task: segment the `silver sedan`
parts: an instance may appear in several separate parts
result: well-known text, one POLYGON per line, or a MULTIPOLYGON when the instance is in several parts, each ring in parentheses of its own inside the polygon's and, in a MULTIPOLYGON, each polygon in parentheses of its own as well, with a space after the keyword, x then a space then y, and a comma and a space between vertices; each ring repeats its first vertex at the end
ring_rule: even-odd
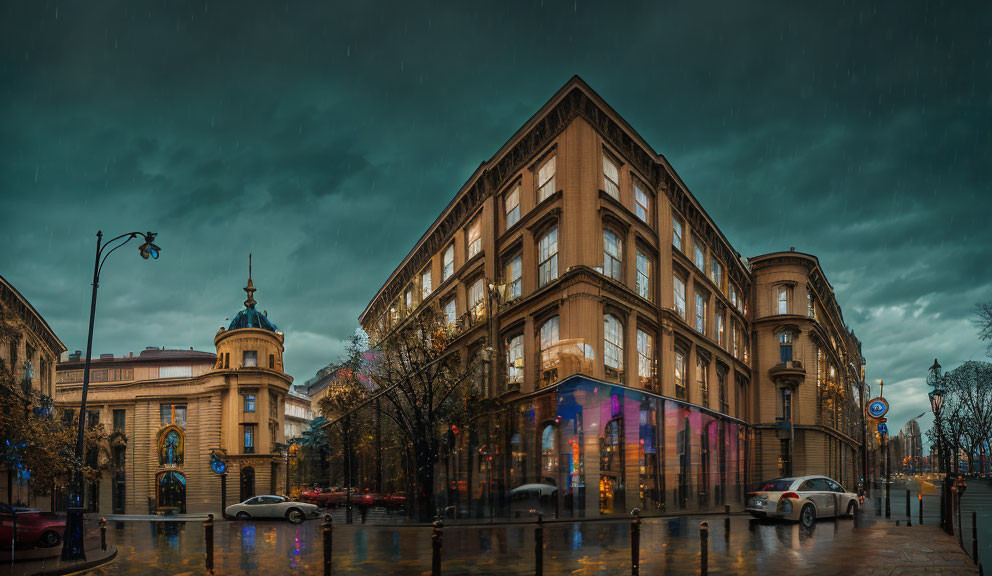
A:
POLYGON ((812 525, 818 517, 828 517, 853 516, 860 505, 858 494, 846 491, 838 482, 823 476, 805 476, 790 478, 780 478, 763 483, 758 491, 747 493, 746 510, 757 518, 781 518, 799 522, 807 527, 812 525))
POLYGON ((273 495, 263 495, 251 498, 243 502, 228 506, 225 511, 227 516, 242 520, 247 520, 253 518, 284 518, 295 524, 301 523, 308 518, 318 518, 321 510, 313 504, 292 501, 283 496, 273 495))

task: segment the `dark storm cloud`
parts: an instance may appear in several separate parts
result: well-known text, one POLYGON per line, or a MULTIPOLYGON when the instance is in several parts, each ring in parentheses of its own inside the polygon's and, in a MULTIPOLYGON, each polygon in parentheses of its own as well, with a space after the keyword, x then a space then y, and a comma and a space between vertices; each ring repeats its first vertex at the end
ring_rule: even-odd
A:
POLYGON ((109 262, 102 285, 95 352, 128 352, 149 344, 211 349, 214 330, 241 308, 248 250, 254 251, 259 304, 287 334, 287 368, 301 381, 339 354, 370 297, 474 169, 493 152, 573 74, 579 74, 671 162, 738 250, 746 256, 791 247, 818 255, 850 324, 864 343, 871 379, 884 378, 897 394, 892 423, 898 425, 927 406, 921 378, 935 355, 949 367, 984 353, 969 320, 975 301, 992 299, 992 236, 987 225, 992 199, 985 166, 992 155, 992 54, 988 4, 918 3, 878 6, 857 2, 809 5, 677 2, 612 5, 569 0, 526 3, 344 3, 7 3, 0 11, 0 112, 4 127, 0 144, 0 271, 31 299, 71 349, 84 347, 93 233, 158 230, 164 258, 151 264, 122 253, 109 262))

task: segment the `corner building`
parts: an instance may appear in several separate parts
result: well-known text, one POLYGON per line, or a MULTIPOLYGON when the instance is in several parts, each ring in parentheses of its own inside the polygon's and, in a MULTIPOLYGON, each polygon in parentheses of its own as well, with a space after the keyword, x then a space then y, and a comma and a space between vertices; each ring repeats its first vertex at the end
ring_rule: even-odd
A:
MULTIPOLYGON (((87 455, 90 465, 101 470, 101 479, 88 481, 84 496, 84 507, 91 512, 122 514, 175 513, 222 513, 222 483, 226 483, 226 504, 238 502, 258 494, 283 493, 286 485, 285 428, 287 394, 293 380, 283 369, 284 335, 255 306, 253 282, 249 273, 245 306, 225 328, 221 327, 214 337, 216 353, 185 350, 146 349, 136 356, 115 357, 110 353, 92 361, 86 418, 89 426, 102 425, 109 437, 105 445, 87 455), (212 456, 227 463, 227 475, 220 476, 211 469, 212 456)), ((56 403, 66 418, 73 418, 79 409, 84 361, 78 352, 57 366, 56 403)))
POLYGON ((466 435, 469 446, 455 455, 463 460, 439 489, 461 515, 509 511, 508 492, 525 484, 542 483, 556 488, 550 506, 560 515, 589 516, 627 513, 636 506, 645 512, 699 511, 740 502, 748 483, 762 479, 756 470, 755 421, 772 380, 758 370, 751 352, 757 336, 753 324, 754 279, 751 270, 666 161, 578 77, 574 77, 469 179, 368 305, 359 320, 375 344, 424 305, 438 306, 458 334, 454 345, 470 350, 492 347, 498 351, 481 387, 510 406, 489 429, 466 435))

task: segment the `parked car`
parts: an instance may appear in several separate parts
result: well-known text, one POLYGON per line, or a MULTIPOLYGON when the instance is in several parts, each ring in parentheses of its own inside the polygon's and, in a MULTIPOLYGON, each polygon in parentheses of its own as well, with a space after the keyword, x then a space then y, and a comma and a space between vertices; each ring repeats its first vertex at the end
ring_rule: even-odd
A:
POLYGON ((805 476, 792 478, 779 478, 763 483, 757 491, 747 493, 746 510, 757 518, 781 518, 799 522, 808 528, 820 517, 853 516, 860 504, 856 493, 847 492, 838 482, 823 476, 805 476))
POLYGON ((241 503, 231 505, 226 508, 226 514, 240 520, 245 520, 253 518, 285 518, 291 522, 297 524, 308 518, 316 518, 320 516, 320 510, 318 506, 308 503, 292 501, 283 496, 271 495, 255 496, 241 503))
POLYGON ((379 493, 373 492, 365 492, 365 493, 352 494, 353 504, 362 507, 370 508, 376 506, 382 505, 382 497, 379 493))
POLYGON ((65 517, 57 514, 24 508, 13 508, 5 503, 0 503, 0 547, 9 549, 14 539, 14 522, 16 514, 16 547, 54 547, 60 543, 65 526, 65 517))
POLYGON ((510 491, 511 501, 511 513, 516 517, 533 513, 553 514, 557 503, 557 487, 549 484, 532 483, 519 486, 510 491))
POLYGON ((404 492, 396 492, 387 494, 382 498, 381 503, 384 507, 396 509, 405 507, 406 503, 406 496, 404 492))

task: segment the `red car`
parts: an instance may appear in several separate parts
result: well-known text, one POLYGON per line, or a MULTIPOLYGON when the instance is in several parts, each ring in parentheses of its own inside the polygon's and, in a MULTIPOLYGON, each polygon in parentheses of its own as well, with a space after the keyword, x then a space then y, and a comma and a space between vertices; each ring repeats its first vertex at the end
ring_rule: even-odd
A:
POLYGON ((65 517, 53 513, 19 508, 14 509, 5 503, 0 503, 0 548, 10 549, 13 537, 15 514, 17 531, 16 538, 16 544, 18 548, 33 547, 54 547, 60 543, 65 526, 65 517))
POLYGON ((373 492, 365 492, 367 493, 354 494, 352 495, 353 504, 362 507, 372 507, 380 505, 382 498, 380 494, 373 492))
POLYGON ((406 497, 404 492, 397 492, 395 493, 390 493, 384 496, 381 500, 382 505, 387 508, 403 508, 406 504, 406 497))

